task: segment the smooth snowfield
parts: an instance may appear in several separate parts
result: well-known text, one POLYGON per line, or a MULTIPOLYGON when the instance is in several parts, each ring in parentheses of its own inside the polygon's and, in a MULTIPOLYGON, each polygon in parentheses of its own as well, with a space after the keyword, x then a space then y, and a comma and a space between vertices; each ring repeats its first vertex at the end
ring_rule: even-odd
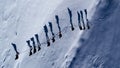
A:
MULTIPOLYGON (((89 18, 90 20, 93 13, 94 12, 92 8, 96 2, 95 0, 91 0, 90 2, 87 0, 75 0, 77 1, 69 0, 46 0, 48 1, 42 0, 11 0, 9 1, 5 0, 1 0, 0 3, 0 68, 67 68, 71 62, 73 57, 74 57, 76 50, 78 47, 78 43, 77 43, 83 31, 80 31, 77 25, 78 21, 77 20, 77 11, 83 10, 84 9, 88 9, 89 18), (58 15, 60 19, 60 24, 62 31, 63 36, 60 40, 57 35, 56 40, 56 42, 51 44, 50 48, 46 46, 46 40, 45 35, 43 30, 43 26, 46 24, 48 27, 48 22, 51 21, 53 25, 53 30, 56 35, 58 32, 57 23, 56 25, 55 17, 53 16, 58 15), (36 33, 39 34, 39 38, 41 43, 42 43, 41 50, 31 56, 27 55, 29 54, 29 48, 27 45, 26 41, 28 40, 36 34, 36 33), (72 10, 73 16, 73 22, 75 29, 74 31, 71 31, 69 22, 69 18, 67 9, 68 7, 72 10), (11 43, 15 43, 17 46, 17 48, 20 53, 19 59, 15 61, 15 52, 12 46, 11 47, 11 43)), ((49 36, 52 37, 50 32, 49 31, 49 36)))

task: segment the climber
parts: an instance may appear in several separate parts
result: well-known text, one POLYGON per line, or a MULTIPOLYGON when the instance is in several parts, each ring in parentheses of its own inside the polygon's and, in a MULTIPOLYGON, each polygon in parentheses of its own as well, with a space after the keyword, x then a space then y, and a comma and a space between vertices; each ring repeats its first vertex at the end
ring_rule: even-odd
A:
POLYGON ((36 53, 36 49, 34 37, 30 38, 32 42, 33 46, 34 50, 33 48, 33 53, 36 53))
POLYGON ((46 25, 44 27, 44 31, 46 36, 47 44, 47 46, 50 46, 50 40, 48 34, 48 29, 46 25))
POLYGON ((55 42, 55 36, 53 32, 53 29, 52 22, 48 22, 49 24, 50 29, 52 36, 52 42, 55 42))
POLYGON ((37 43, 38 47, 38 51, 42 48, 40 46, 42 45, 40 43, 38 34, 35 34, 35 36, 37 43))
POLYGON ((87 17, 88 13, 87 15, 87 9, 84 9, 86 21, 87 23, 87 28, 90 29, 89 22, 87 17))
POLYGON ((17 50, 16 44, 12 43, 11 44, 13 47, 16 53, 15 61, 16 60, 19 58, 19 52, 17 50))
POLYGON ((80 15, 80 14, 77 10, 78 20, 78 25, 80 30, 82 30, 81 22, 80 18, 81 20, 80 15))
POLYGON ((81 16, 81 20, 83 25, 83 30, 85 30, 85 24, 83 16, 83 11, 80 11, 81 16))
POLYGON ((62 36, 61 29, 59 23, 59 19, 58 15, 55 15, 56 22, 59 30, 59 38, 63 37, 62 36))
POLYGON ((27 40, 26 42, 30 49, 29 57, 30 56, 32 55, 32 46, 30 44, 30 40, 27 40))
POLYGON ((70 19, 71 28, 72 32, 74 29, 72 21, 72 11, 68 8, 67 7, 70 19))

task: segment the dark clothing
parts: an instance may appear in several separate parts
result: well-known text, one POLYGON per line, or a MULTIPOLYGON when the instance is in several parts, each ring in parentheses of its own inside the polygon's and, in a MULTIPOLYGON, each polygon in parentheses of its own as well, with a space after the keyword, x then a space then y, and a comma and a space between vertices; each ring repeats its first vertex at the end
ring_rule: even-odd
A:
POLYGON ((35 41, 33 37, 31 39, 33 46, 34 50, 33 48, 33 53, 36 53, 36 50, 35 41))
POLYGON ((28 40, 26 41, 29 47, 30 47, 30 51, 29 56, 33 55, 32 54, 32 46, 30 44, 30 40, 28 40))
POLYGON ((44 30, 46 37, 46 39, 49 40, 48 33, 48 29, 46 25, 44 26, 44 30))
POLYGON ((50 30, 53 36, 54 36, 53 29, 52 23, 50 21, 49 24, 50 30))
POLYGON ((80 14, 81 13, 77 12, 78 18, 78 23, 80 23, 80 14))
POLYGON ((39 38, 38 34, 35 34, 35 37, 37 41, 38 46, 41 46, 39 39, 39 38))
POLYGON ((59 31, 61 31, 61 29, 59 23, 59 19, 58 15, 55 15, 56 21, 59 31))
POLYGON ((68 12, 71 19, 72 17, 72 13, 70 9, 68 7, 68 12))
POLYGON ((44 27, 44 31, 46 36, 47 44, 47 46, 50 46, 49 38, 48 33, 48 29, 46 25, 44 27))
POLYGON ((46 25, 44 26, 44 30, 47 34, 48 33, 48 29, 46 25))
POLYGON ((36 37, 38 47, 38 51, 42 48, 40 46, 42 45, 40 43, 38 34, 35 34, 35 39, 36 37))
POLYGON ((84 20, 83 16, 83 12, 81 11, 80 10, 81 18, 83 19, 80 19, 84 21, 83 18, 84 20))
POLYGON ((30 40, 28 40, 26 41, 29 47, 31 48, 32 46, 30 44, 30 40))
POLYGON ((56 21, 59 31, 59 38, 61 38, 62 37, 61 30, 59 23, 59 19, 58 15, 55 15, 56 21))
POLYGON ((33 36, 31 39, 31 40, 33 44, 34 47, 35 45, 35 41, 33 36))
POLYGON ((80 14, 81 13, 77 12, 78 18, 78 25, 80 30, 82 30, 81 23, 80 18, 81 20, 80 15, 80 14))
POLYGON ((53 36, 52 41, 53 42, 55 42, 55 36, 53 32, 53 27, 51 22, 49 22, 49 25, 52 36, 53 36))
POLYGON ((86 20, 87 24, 87 28, 90 29, 89 22, 87 16, 87 9, 84 9, 86 20))
POLYGON ((85 24, 83 16, 83 12, 81 10, 80 12, 81 16, 81 20, 83 24, 83 30, 85 30, 85 24))
POLYGON ((14 49, 17 54, 19 53, 17 50, 16 44, 12 43, 10 44, 12 45, 14 49))
POLYGON ((15 61, 16 60, 19 58, 19 52, 17 50, 16 44, 12 43, 11 44, 13 47, 16 53, 15 61))
POLYGON ((69 14, 71 27, 72 31, 74 30, 73 24, 72 21, 72 12, 68 7, 68 12, 69 14))
POLYGON ((85 14, 87 17, 87 9, 84 9, 85 14))

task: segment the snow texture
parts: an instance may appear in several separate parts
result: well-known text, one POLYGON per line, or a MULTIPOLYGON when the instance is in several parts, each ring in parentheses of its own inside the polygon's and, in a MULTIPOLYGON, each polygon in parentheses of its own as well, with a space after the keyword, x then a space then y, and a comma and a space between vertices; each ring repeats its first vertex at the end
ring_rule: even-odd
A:
MULTIPOLYGON (((120 34, 119 28, 120 4, 120 0, 74 0, 76 1, 70 0, 19 0, 0 0, 0 68, 120 68, 120 57, 119 53, 120 47, 119 39, 120 41, 119 32, 120 34), (88 18, 90 26, 90 29, 84 30, 79 30, 78 24, 77 11, 83 10, 85 9, 89 10, 88 11, 88 18), (29 47, 26 42, 26 41, 31 39, 29 38, 35 37, 34 34, 38 34, 41 45, 41 50, 30 56, 29 55, 29 47), (50 39, 52 39, 52 35, 49 28, 49 23, 47 22, 51 22, 53 27, 53 32, 55 35, 55 41, 53 44, 51 40, 50 41, 51 46, 47 47, 46 38, 43 26, 47 24, 48 30, 48 35, 50 39), (67 8, 70 8, 72 12, 73 16, 73 25, 75 29, 74 31, 71 30, 71 26, 69 20, 69 16, 67 8), (55 15, 59 15, 59 19, 62 36, 63 37, 59 38, 59 31, 58 27, 56 23, 55 15), (15 59, 16 51, 15 53, 13 46, 12 47, 11 43, 15 43, 17 48, 17 50, 19 53, 19 57, 16 61, 15 59)), ((35 40, 35 46, 37 46, 37 40, 35 40)), ((30 44, 32 45, 31 41, 30 44)))

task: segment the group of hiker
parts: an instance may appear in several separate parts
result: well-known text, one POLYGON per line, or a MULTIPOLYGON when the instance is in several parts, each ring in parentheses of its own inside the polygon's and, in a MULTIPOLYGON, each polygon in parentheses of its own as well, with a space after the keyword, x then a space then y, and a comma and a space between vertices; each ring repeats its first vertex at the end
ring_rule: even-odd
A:
POLYGON ((27 44, 30 49, 29 56, 30 56, 35 53, 36 53, 38 49, 39 52, 41 48, 41 44, 39 40, 39 35, 37 34, 35 34, 34 37, 33 37, 26 41, 27 44), (37 45, 36 47, 35 39, 36 39, 37 45), (32 45, 31 43, 32 41, 32 45))
MULTIPOLYGON (((83 10, 77 11, 78 19, 78 25, 80 30, 90 29, 89 20, 88 22, 87 13, 87 9, 85 9, 82 11, 83 10), (85 14, 85 19, 84 17, 85 14), (86 19, 86 24, 85 22, 86 19)), ((38 51, 40 51, 41 47, 41 44, 39 39, 39 35, 37 34, 35 34, 34 37, 32 37, 28 40, 26 42, 30 50, 29 55, 30 56, 38 51), (36 39, 36 43, 35 41, 36 39), (36 45, 37 43, 37 47, 36 45)), ((52 22, 48 22, 50 31, 52 36, 52 39, 49 38, 48 33, 48 29, 47 25, 45 25, 43 26, 46 38, 46 39, 47 43, 46 41, 48 48, 50 45, 50 41, 51 39, 54 44, 55 40, 55 36, 56 36, 53 31, 53 27, 52 22)), ((73 24, 73 19, 72 10, 71 12, 70 8, 67 8, 69 16, 69 21, 71 26, 71 30, 74 31, 75 29, 74 25, 73 24)), ((59 16, 57 15, 55 15, 56 23, 59 31, 58 34, 59 38, 63 37, 62 36, 62 33, 59 20, 59 16)), ((16 44, 12 43, 10 44, 13 45, 14 49, 16 53, 16 57, 15 59, 16 61, 19 57, 19 52, 17 50, 16 44)))
MULTIPOLYGON (((87 29, 90 29, 90 26, 88 22, 89 22, 88 19, 87 14, 88 16, 87 9, 85 9, 82 11, 83 10, 77 11, 78 19, 78 25, 80 30, 85 30, 87 26, 87 29), (86 24, 84 20, 84 15, 82 14, 85 14, 86 24)), ((67 7, 70 19, 71 28, 72 32, 75 28, 74 29, 72 18, 73 18, 72 15, 72 11, 68 8, 67 7)))

